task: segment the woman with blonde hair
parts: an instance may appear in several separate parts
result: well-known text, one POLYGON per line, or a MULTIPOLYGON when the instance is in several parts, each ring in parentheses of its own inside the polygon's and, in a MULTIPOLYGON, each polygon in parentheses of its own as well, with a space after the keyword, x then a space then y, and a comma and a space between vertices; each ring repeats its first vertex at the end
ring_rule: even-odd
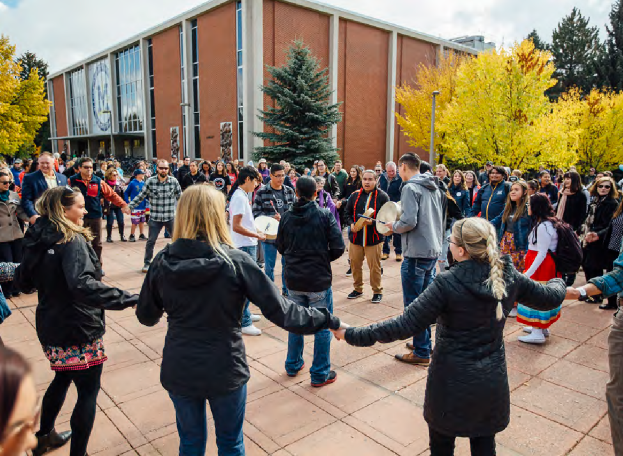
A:
POLYGON ((101 265, 89 242, 94 237, 83 225, 86 212, 84 198, 79 188, 57 187, 45 191, 35 206, 40 217, 28 230, 24 239, 24 254, 22 262, 15 275, 15 282, 23 289, 37 288, 38 292, 38 305, 36 311, 36 323, 37 335, 55 376, 43 397, 37 447, 33 451, 33 456, 39 456, 72 440, 70 456, 85 456, 96 413, 96 401, 100 386, 103 364, 107 360, 103 339, 105 331, 104 310, 120 310, 136 305, 139 297, 101 283, 101 265), (56 419, 63 405, 68 389, 72 382, 76 385, 78 398, 70 420, 71 432, 57 433, 54 428, 56 419))
POLYGON ((507 428, 510 418, 510 397, 504 349, 503 330, 507 316, 516 300, 528 302, 536 308, 545 310, 557 307, 563 301, 566 291, 563 280, 554 280, 545 285, 531 281, 516 270, 508 256, 500 258, 495 228, 483 218, 473 217, 456 222, 449 239, 453 256, 457 264, 447 272, 439 274, 435 281, 398 317, 365 327, 341 329, 333 331, 337 338, 356 346, 373 346, 376 342, 387 343, 408 338, 437 322, 436 342, 428 374, 424 406, 424 417, 429 426, 431 455, 453 455, 455 437, 470 437, 471 454, 481 456, 495 455, 495 435, 507 428))
POLYGON ((205 454, 207 436, 206 399, 211 408, 219 454, 244 455, 243 426, 249 373, 241 330, 242 313, 247 298, 259 306, 265 316, 276 325, 296 334, 312 334, 327 328, 339 329, 340 321, 325 309, 310 309, 294 304, 281 295, 280 291, 247 253, 234 248, 225 217, 225 198, 215 187, 203 186, 190 186, 183 194, 178 204, 172 243, 157 255, 150 267, 143 285, 136 315, 142 324, 152 327, 167 312, 168 326, 161 368, 161 381, 174 404, 180 441, 179 455, 205 454))

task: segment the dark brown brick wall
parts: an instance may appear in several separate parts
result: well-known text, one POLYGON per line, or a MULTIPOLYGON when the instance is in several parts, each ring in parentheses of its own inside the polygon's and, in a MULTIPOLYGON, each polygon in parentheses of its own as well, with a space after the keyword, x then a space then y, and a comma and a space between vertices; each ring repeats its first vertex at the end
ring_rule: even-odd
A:
MULTIPOLYGON (((237 69, 236 46, 236 18, 235 3, 229 3, 198 17, 199 84, 200 104, 201 150, 201 158, 214 160, 220 156, 220 122, 232 122, 234 132, 232 154, 235 159, 238 155, 237 110, 237 69)), ((249 151, 245 151, 245 161, 249 159, 249 151)))
POLYGON ((184 141, 184 134, 182 120, 182 109, 180 105, 182 101, 181 90, 181 74, 179 28, 175 26, 152 37, 153 53, 154 81, 155 112, 156 122, 156 135, 158 158, 171 159, 170 148, 170 127, 179 127, 180 135, 179 139, 181 149, 183 149, 184 141))
POLYGON ((384 161, 386 154, 386 131, 388 80, 388 57, 390 36, 388 32, 357 23, 340 19, 339 56, 339 77, 338 100, 343 102, 344 122, 338 129, 338 146, 342 148, 341 154, 344 162, 349 167, 353 164, 360 164, 370 168, 379 160, 384 161))
MULTIPOLYGON (((54 106, 56 130, 56 136, 61 137, 68 136, 68 129, 66 113, 67 113, 67 107, 65 97, 64 79, 63 75, 55 77, 52 81, 54 96, 54 106)), ((62 150, 62 145, 60 150, 62 150)))

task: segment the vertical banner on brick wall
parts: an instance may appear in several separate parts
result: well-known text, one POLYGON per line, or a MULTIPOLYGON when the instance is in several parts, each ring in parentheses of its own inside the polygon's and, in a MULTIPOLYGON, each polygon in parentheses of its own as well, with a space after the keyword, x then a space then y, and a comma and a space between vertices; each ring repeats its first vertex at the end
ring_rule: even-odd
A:
POLYGON ((175 126, 177 127, 171 127, 170 130, 171 155, 172 157, 179 158, 180 147, 179 140, 179 127, 175 126))
POLYGON ((112 93, 110 68, 108 59, 103 59, 88 66, 88 74, 91 96, 90 102, 92 113, 92 120, 91 131, 94 133, 103 133, 110 134, 111 129, 112 93))
POLYGON ((220 158, 225 162, 232 161, 232 142, 233 144, 232 122, 221 122, 220 125, 220 149, 221 147, 220 158))

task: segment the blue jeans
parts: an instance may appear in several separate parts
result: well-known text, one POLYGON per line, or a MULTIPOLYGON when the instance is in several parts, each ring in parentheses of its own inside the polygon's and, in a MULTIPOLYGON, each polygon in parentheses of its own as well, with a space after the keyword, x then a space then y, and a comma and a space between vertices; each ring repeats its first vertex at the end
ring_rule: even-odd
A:
POLYGON ((442 272, 446 270, 444 269, 449 266, 448 261, 448 255, 449 245, 448 238, 451 234, 451 229, 446 230, 443 238, 442 249, 439 259, 440 265, 440 269, 442 272))
MULTIPOLYGON (((263 242, 262 245, 264 250, 265 272, 268 277, 274 282, 274 270, 276 262, 278 250, 275 243, 263 242)), ((282 273, 282 291, 284 295, 287 295, 288 293, 285 283, 285 260, 283 256, 281 257, 282 273)))
MULTIPOLYGON (((217 447, 219 456, 244 456, 245 452, 243 432, 243 426, 245 414, 247 394, 247 388, 246 384, 233 392, 208 399, 214 421, 217 447)), ((179 456, 205 456, 207 437, 206 399, 178 396, 168 393, 175 407, 178 433, 180 438, 179 456)))
POLYGON ((388 254, 391 252, 390 245, 390 241, 393 237, 393 243, 394 249, 396 254, 402 254, 401 238, 400 234, 395 233, 389 236, 385 236, 383 246, 383 250, 382 250, 384 254, 388 254))
MULTIPOLYGON (((330 358, 330 346, 332 335, 328 329, 324 329, 315 334, 313 363, 310 371, 312 383, 321 383, 325 382, 329 374, 331 365, 330 358)), ((322 292, 304 292, 289 290, 289 299, 295 303, 304 307, 311 308, 327 308, 332 314, 333 310, 333 302, 332 287, 322 292)), ((285 369, 288 374, 295 374, 301 369, 304 363, 303 357, 304 343, 304 335, 289 333, 287 358, 285 364, 285 369)))
MULTIPOLYGON (((403 299, 404 307, 407 308, 428 286, 433 281, 435 274, 436 258, 429 259, 417 258, 405 258, 401 265, 401 275, 403 291, 403 299)), ((431 334, 430 327, 420 333, 414 335, 413 341, 414 349, 413 354, 421 358, 430 358, 431 344, 431 334)))
MULTIPOLYGON (((247 327, 252 325, 251 314, 251 310, 250 312, 249 305, 250 301, 247 299, 244 307, 243 312, 241 324, 242 327, 247 327)), ((256 260, 257 246, 247 246, 243 247, 240 247, 239 250, 243 251, 249 254, 254 261, 256 260)))

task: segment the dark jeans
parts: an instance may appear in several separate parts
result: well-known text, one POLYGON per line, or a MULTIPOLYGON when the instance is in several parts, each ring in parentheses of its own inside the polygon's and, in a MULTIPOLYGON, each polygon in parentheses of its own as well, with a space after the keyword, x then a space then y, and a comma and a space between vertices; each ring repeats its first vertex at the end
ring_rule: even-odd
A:
POLYGON ((392 234, 394 235, 389 236, 385 236, 383 246, 383 250, 382 250, 384 254, 389 254, 391 250, 390 247, 390 238, 393 238, 393 243, 394 249, 396 254, 402 254, 401 239, 401 235, 396 233, 392 234))
MULTIPOLYGON (((455 437, 441 434, 429 427, 430 451, 430 456, 454 456, 455 441, 455 437)), ((470 447, 472 456, 496 456, 495 434, 491 436, 470 438, 470 447)))
POLYGON ((107 215, 107 227, 108 227, 112 228, 115 218, 119 227, 124 226, 124 215, 121 209, 121 208, 111 206, 107 215))
MULTIPOLYGON (((23 239, 21 238, 13 241, 0 243, 0 262, 6 262, 21 263, 22 257, 22 249, 23 239)), ((14 288, 13 281, 8 281, 3 283, 2 284, 2 289, 6 297, 9 298, 14 291, 19 291, 14 288)))
MULTIPOLYGON (((328 329, 317 332, 314 336, 314 348, 313 363, 310 371, 312 383, 316 384, 325 383, 329 374, 331 365, 330 358, 330 347, 332 335, 328 329)), ((332 289, 331 288, 320 292, 302 292, 289 290, 289 299, 300 306, 308 308, 326 308, 333 314, 333 298, 332 289)), ((287 358, 285 364, 285 369, 288 374, 296 374, 302 367, 304 363, 303 357, 304 343, 304 336, 299 334, 289 333, 288 338, 288 345, 287 358)))
POLYGON ((38 435, 46 435, 54 429, 56 419, 64 403, 68 389, 72 382, 76 385, 78 398, 71 417, 70 423, 72 434, 70 456, 85 456, 96 413, 96 401, 99 392, 103 363, 85 370, 57 372, 56 373, 45 394, 42 402, 40 428, 38 435))
MULTIPOLYGON (((246 327, 251 326, 253 322, 252 322, 251 318, 252 314, 249 308, 250 301, 247 299, 244 306, 241 324, 241 327, 246 327)), ((256 259, 257 251, 258 250, 257 246, 244 246, 239 248, 239 250, 243 251, 250 255, 252 259, 256 259)))
POLYGON ((92 246, 101 264, 102 245, 101 236, 102 229, 101 228, 101 223, 102 219, 98 218, 94 219, 84 218, 84 226, 90 229, 92 234, 94 237, 92 241, 92 246))
POLYGON ((154 248, 157 239, 163 227, 171 233, 173 232, 174 218, 168 221, 162 222, 158 222, 151 219, 148 224, 148 239, 146 244, 144 260, 144 264, 149 264, 153 258, 154 248))
MULTIPOLYGON (((404 307, 407 308, 428 286, 433 280, 435 276, 435 268, 437 259, 410 258, 406 257, 401 264, 401 275, 403 291, 403 299, 404 307)), ((413 354, 421 358, 429 359, 432 346, 431 343, 431 333, 430 327, 420 333, 414 335, 413 341, 414 349, 413 354)))
MULTIPOLYGON (((245 456, 243 432, 243 425, 246 407, 247 389, 246 384, 233 392, 208 399, 214 421, 217 447, 219 456, 245 456)), ((178 433, 180 438, 179 456, 205 456, 207 436, 206 399, 178 396, 168 393, 175 407, 178 433)))

